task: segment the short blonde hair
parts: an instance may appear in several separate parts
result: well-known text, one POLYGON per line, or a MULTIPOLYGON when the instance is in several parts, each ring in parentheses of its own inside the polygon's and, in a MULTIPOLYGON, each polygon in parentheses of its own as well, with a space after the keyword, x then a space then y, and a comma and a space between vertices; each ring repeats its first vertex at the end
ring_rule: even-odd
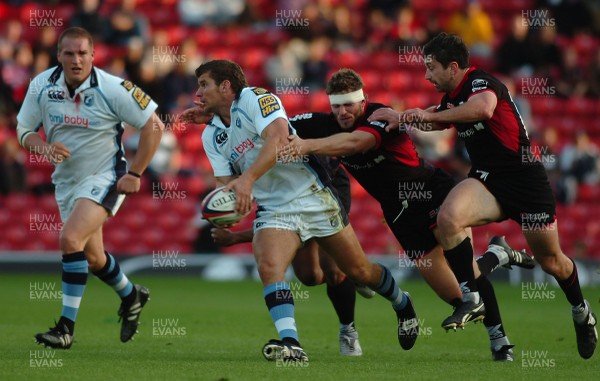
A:
POLYGON ((93 50, 93 38, 91 34, 86 30, 82 28, 78 27, 70 27, 63 31, 59 37, 58 42, 58 51, 60 52, 62 49, 62 43, 63 39, 68 37, 73 38, 86 38, 88 39, 91 50, 93 50))

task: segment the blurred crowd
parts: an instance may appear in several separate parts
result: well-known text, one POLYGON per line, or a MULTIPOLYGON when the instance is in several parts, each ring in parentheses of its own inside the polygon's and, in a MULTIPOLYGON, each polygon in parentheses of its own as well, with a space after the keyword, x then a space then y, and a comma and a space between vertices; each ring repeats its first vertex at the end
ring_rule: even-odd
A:
MULTIPOLYGON (((447 3, 456 5, 450 13, 431 0, 277 0, 119 0, 43 1, 33 3, 49 9, 60 6, 68 17, 61 24, 36 27, 34 33, 23 18, 32 2, 8 0, 0 12, 2 32, 0 42, 0 193, 22 192, 33 187, 27 180, 27 154, 20 149, 15 139, 16 115, 31 79, 56 63, 56 43, 61 30, 69 26, 83 26, 92 33, 98 46, 96 59, 106 71, 131 80, 145 90, 159 105, 158 113, 168 129, 148 172, 152 180, 168 175, 204 178, 208 167, 206 162, 186 154, 181 141, 200 131, 176 124, 177 114, 189 106, 196 88, 194 70, 202 61, 218 56, 218 52, 203 45, 202 38, 217 30, 216 41, 227 49, 225 36, 253 30, 276 36, 265 44, 270 53, 259 64, 260 72, 250 78, 259 81, 251 84, 273 88, 290 84, 278 83, 281 78, 301 78, 302 83, 293 85, 310 92, 323 89, 330 72, 343 64, 332 59, 349 52, 355 55, 354 61, 386 51, 398 53, 398 47, 421 46, 442 30, 460 34, 469 46, 474 64, 500 75, 510 87, 534 140, 553 152, 554 161, 546 163, 560 202, 569 203, 575 201, 578 183, 598 184, 600 160, 596 143, 599 135, 591 139, 585 131, 570 136, 567 143, 549 126, 535 126, 527 97, 519 96, 521 79, 532 77, 546 79, 554 97, 600 99, 600 4, 592 0, 530 0, 530 10, 506 9, 489 0, 454 0, 447 3), (170 31, 175 24, 185 27, 183 35, 174 37, 170 31), (7 17, 8 10, 21 8, 16 17, 7 17), (184 32, 195 29, 203 31, 195 34, 184 32)), ((448 153, 461 160, 460 149, 451 150, 449 144, 429 141, 417 138, 424 155, 436 160, 448 153)), ((137 144, 135 133, 128 131, 124 140, 128 153, 134 151, 137 144)), ((36 183, 36 190, 47 188, 36 183)))

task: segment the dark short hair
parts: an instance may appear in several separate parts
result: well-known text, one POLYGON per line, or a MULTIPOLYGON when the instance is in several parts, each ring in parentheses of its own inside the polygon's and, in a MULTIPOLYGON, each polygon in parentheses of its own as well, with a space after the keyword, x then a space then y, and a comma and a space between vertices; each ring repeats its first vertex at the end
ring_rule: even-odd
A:
POLYGON ((89 42, 90 47, 93 51, 94 46, 93 39, 92 35, 86 30, 82 28, 78 27, 71 27, 64 30, 60 35, 58 39, 58 51, 60 52, 62 49, 62 43, 63 39, 68 37, 71 38, 87 38, 89 42))
POLYGON ((340 93, 351 92, 356 91, 364 87, 364 83, 361 77, 358 73, 351 69, 346 68, 342 68, 332 75, 332 76, 327 83, 326 88, 326 94, 331 95, 331 94, 340 93))
POLYGON ((424 55, 426 56, 430 55, 438 61, 446 69, 451 62, 457 62, 458 66, 463 69, 469 67, 469 52, 467 47, 463 41, 459 36, 442 32, 435 37, 424 46, 424 55))
POLYGON ((239 64, 230 60, 213 60, 201 64, 195 71, 196 77, 199 77, 206 72, 219 86, 225 79, 230 81, 232 89, 237 95, 243 88, 248 86, 248 83, 244 73, 239 64))

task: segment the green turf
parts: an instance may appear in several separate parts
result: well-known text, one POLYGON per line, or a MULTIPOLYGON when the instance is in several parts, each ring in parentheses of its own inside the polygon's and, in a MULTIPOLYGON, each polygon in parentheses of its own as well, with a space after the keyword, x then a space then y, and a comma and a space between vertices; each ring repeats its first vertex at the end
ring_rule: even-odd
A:
MULTIPOLYGON (((134 342, 120 344, 116 312, 119 301, 112 291, 95 279, 89 282, 79 315, 74 345, 69 351, 53 351, 33 344, 33 334, 45 330, 60 313, 60 301, 31 300, 30 287, 46 287, 50 284, 60 285, 59 278, 50 276, 2 275, 2 312, 0 350, 0 380, 54 380, 75 379, 120 380, 381 380, 533 380, 600 379, 600 353, 586 362, 578 356, 569 309, 560 290, 553 288, 555 299, 548 299, 553 294, 546 294, 545 299, 523 300, 520 288, 497 284, 496 289, 506 327, 515 345, 515 363, 493 363, 490 358, 487 335, 481 324, 469 326, 463 331, 445 333, 439 324, 451 311, 421 282, 411 282, 403 285, 413 296, 419 317, 423 323, 422 335, 412 350, 404 352, 397 342, 395 316, 387 302, 381 298, 368 300, 357 297, 357 324, 364 355, 358 358, 344 358, 338 354, 338 324, 323 287, 302 287, 295 291, 297 319, 301 341, 310 358, 309 366, 289 368, 264 360, 261 354, 262 344, 276 335, 265 306, 260 285, 254 282, 232 283, 207 283, 191 277, 133 277, 151 289, 151 300, 142 314, 142 326, 134 342)), ((599 288, 584 290, 598 311, 599 288)))

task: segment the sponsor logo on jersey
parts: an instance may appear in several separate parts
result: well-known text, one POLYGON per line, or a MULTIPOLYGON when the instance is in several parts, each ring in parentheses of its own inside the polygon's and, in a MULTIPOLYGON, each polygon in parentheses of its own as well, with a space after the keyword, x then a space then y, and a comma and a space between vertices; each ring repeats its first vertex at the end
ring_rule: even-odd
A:
POLYGON ((252 90, 256 95, 260 95, 264 94, 269 93, 269 91, 263 88, 256 88, 252 90))
POLYGON ((128 80, 124 80, 121 84, 127 91, 129 91, 135 87, 135 86, 132 82, 128 80))
POLYGON ((49 118, 51 123, 55 126, 61 124, 78 127, 88 128, 90 124, 89 119, 79 116, 59 115, 49 114, 49 118))
POLYGON ((485 127, 482 122, 478 122, 472 127, 471 127, 464 131, 459 131, 458 134, 459 138, 465 139, 468 138, 472 137, 477 132, 485 129, 485 127))
POLYGON ((89 107, 92 107, 94 103, 94 98, 93 94, 86 94, 84 97, 84 104, 89 107))
POLYGON ((228 134, 226 131, 222 131, 215 136, 215 142, 219 145, 221 145, 225 143, 228 139, 228 134))
POLYGON ((262 114, 263 117, 266 117, 271 114, 277 110, 280 110, 281 107, 279 103, 276 98, 272 95, 268 95, 259 99, 259 104, 262 114))
POLYGON ((330 217, 329 220, 331 227, 336 228, 341 225, 341 219, 339 214, 337 214, 335 215, 330 217))
POLYGON ((65 94, 64 90, 49 90, 48 93, 48 97, 50 102, 57 102, 61 103, 65 101, 65 94))
POLYGON ((428 215, 430 219, 431 219, 437 216, 438 213, 440 209, 439 207, 437 208, 436 208, 428 212, 428 215))
POLYGON ((482 90, 487 88, 488 87, 488 83, 486 80, 480 79, 476 79, 472 81, 472 91, 474 92, 482 90))
POLYGON ((145 110, 148 105, 149 104, 151 99, 149 95, 148 95, 142 90, 138 87, 136 87, 133 92, 132 96, 142 110, 145 110))
POLYGON ((379 121, 373 121, 369 123, 372 126, 380 127, 381 128, 385 128, 387 124, 387 122, 379 121))
POLYGON ((378 164, 385 160, 385 156, 384 155, 380 155, 376 157, 372 160, 377 164, 378 164))
POLYGON ((248 151, 255 147, 255 143, 260 137, 260 135, 254 135, 251 139, 249 138, 246 139, 233 148, 229 160, 230 162, 234 163, 248 151))
POLYGON ((242 154, 247 150, 255 147, 255 146, 251 139, 249 138, 243 141, 238 145, 234 148, 237 153, 241 155, 242 154))
POLYGON ((486 181, 489 174, 489 172, 487 171, 480 170, 476 170, 475 173, 479 174, 481 180, 486 181))
POLYGON ((312 117, 312 113, 305 113, 297 115, 296 115, 288 120, 292 121, 296 121, 306 119, 311 119, 312 117))

